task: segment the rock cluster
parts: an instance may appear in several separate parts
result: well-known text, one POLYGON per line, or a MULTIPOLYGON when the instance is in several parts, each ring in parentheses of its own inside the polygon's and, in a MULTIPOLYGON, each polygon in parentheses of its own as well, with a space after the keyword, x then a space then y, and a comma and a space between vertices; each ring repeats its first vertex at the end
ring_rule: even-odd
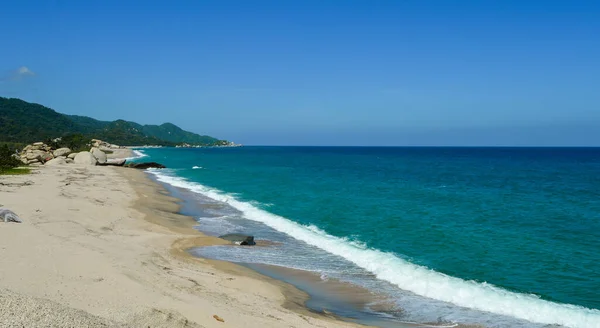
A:
POLYGON ((19 155, 20 160, 25 164, 30 165, 41 165, 54 159, 63 157, 67 160, 67 155, 71 154, 71 150, 67 148, 53 149, 48 145, 42 142, 38 142, 26 146, 19 155))
POLYGON ((95 148, 97 148, 103 151, 111 150, 114 149, 121 149, 126 147, 115 145, 116 144, 111 144, 98 139, 92 139, 91 142, 91 146, 95 148))
POLYGON ((37 142, 33 144, 26 146, 19 155, 19 159, 25 164, 30 165, 62 165, 72 163, 87 165, 110 165, 121 166, 125 164, 125 160, 112 160, 108 159, 106 153, 112 153, 112 149, 120 149, 125 147, 107 143, 97 139, 92 139, 90 151, 83 151, 78 153, 74 153, 68 148, 64 148, 54 149, 50 146, 42 142, 37 142))

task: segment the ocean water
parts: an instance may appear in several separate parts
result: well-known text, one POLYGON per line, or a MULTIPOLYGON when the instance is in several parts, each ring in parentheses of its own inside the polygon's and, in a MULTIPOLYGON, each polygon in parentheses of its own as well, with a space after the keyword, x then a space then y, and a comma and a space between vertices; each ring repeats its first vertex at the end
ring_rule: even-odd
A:
POLYGON ((335 278, 365 287, 392 300, 399 311, 381 314, 402 322, 455 322, 484 324, 489 327, 546 327, 550 325, 587 328, 600 327, 600 148, 396 148, 334 147, 242 147, 238 148, 187 149, 177 148, 143 149, 144 159, 164 163, 170 169, 149 171, 158 181, 189 190, 199 205, 195 213, 202 231, 215 235, 230 232, 246 232, 275 243, 269 247, 207 247, 193 251, 198 255, 244 263, 272 264, 318 272, 323 279, 335 278))

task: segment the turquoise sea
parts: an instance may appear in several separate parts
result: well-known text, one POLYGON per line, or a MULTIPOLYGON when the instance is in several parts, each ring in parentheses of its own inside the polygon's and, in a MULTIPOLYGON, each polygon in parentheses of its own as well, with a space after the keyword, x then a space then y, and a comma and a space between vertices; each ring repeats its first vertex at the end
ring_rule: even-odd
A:
POLYGON ((392 299, 398 311, 378 314, 400 322, 455 322, 484 324, 489 327, 543 327, 558 326, 588 328, 600 327, 600 148, 384 148, 352 147, 241 147, 237 148, 171 148, 139 149, 146 156, 138 160, 161 162, 169 169, 148 171, 157 181, 187 190, 201 206, 195 214, 201 231, 215 235, 230 232, 245 232, 276 243, 270 247, 210 247, 194 250, 197 255, 244 263, 264 263, 318 272, 323 279, 338 279, 359 285, 392 299))

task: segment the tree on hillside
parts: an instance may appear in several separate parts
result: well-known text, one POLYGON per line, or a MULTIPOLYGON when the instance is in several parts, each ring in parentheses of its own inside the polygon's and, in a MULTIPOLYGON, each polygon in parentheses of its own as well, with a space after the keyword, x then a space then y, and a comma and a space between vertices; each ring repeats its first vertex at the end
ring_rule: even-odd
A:
POLYGON ((15 151, 11 149, 8 145, 5 144, 0 146, 0 172, 2 172, 18 166, 22 165, 22 162, 13 155, 15 155, 15 151))
POLYGON ((92 137, 87 137, 82 134, 76 133, 78 134, 69 134, 64 136, 60 138, 46 140, 46 144, 55 149, 62 148, 68 148, 74 152, 78 152, 82 151, 89 150, 92 137))

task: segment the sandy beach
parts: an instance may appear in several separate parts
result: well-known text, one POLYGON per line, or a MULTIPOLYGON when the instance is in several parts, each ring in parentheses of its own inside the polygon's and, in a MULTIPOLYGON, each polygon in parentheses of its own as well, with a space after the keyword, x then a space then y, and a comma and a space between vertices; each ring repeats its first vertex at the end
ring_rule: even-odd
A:
POLYGON ((0 223, 0 327, 353 327, 357 325, 310 312, 303 305, 307 295, 290 285, 264 277, 253 271, 234 264, 191 257, 186 251, 189 247, 222 243, 226 241, 203 235, 192 228, 195 223, 193 219, 177 214, 179 206, 174 198, 140 171, 134 169, 92 166, 72 165, 41 167, 33 170, 32 174, 19 176, 0 176, 0 204, 18 214, 24 223, 0 223))

